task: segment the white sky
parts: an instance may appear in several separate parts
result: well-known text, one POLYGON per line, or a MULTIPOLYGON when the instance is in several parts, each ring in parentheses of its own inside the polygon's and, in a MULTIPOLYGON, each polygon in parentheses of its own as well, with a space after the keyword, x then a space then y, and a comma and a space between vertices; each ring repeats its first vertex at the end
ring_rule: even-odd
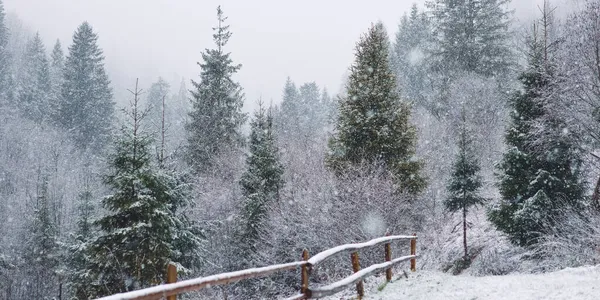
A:
MULTIPOLYGON (((173 82, 179 82, 181 77, 196 79, 200 69, 195 63, 201 59, 200 52, 209 47, 213 47, 211 29, 216 23, 216 7, 220 4, 228 17, 233 34, 227 50, 231 51, 233 60, 244 65, 237 78, 245 89, 247 109, 260 97, 265 101, 279 102, 286 77, 290 76, 296 83, 315 81, 321 86, 326 86, 331 93, 339 92, 343 76, 352 61, 354 46, 360 35, 367 30, 371 23, 380 20, 386 24, 389 34, 393 36, 400 18, 410 7, 413 2, 422 4, 424 0, 303 0, 297 1, 277 0, 34 0, 4 0, 6 10, 17 14, 29 27, 40 32, 46 42, 47 49, 51 49, 56 38, 60 39, 65 50, 70 43, 73 32, 83 20, 90 22, 100 37, 99 42, 105 53, 107 66, 117 95, 132 84, 137 76, 146 87, 160 75, 173 82)), ((517 10, 516 18, 523 19, 537 11, 536 5, 543 0, 513 0, 513 5, 517 10)), ((171 89, 178 90, 178 84, 171 89)))

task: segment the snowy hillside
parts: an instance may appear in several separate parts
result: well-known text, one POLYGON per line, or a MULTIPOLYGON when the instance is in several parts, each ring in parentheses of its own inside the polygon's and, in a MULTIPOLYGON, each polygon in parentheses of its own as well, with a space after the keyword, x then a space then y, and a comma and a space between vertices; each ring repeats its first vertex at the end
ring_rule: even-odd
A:
MULTIPOLYGON (((520 274, 501 276, 474 277, 469 275, 455 276, 446 273, 426 271, 420 271, 409 275, 408 279, 403 277, 387 285, 380 293, 375 285, 365 291, 365 299, 389 300, 402 299, 420 300, 439 299, 451 300, 466 299, 470 300, 477 299, 495 300, 500 299, 518 299, 522 300, 545 299, 576 299, 580 300, 593 299, 598 299, 600 294, 600 265, 575 268, 569 268, 556 272, 541 274, 520 274)), ((327 299, 349 299, 356 296, 349 291, 342 296, 331 297, 327 299)))

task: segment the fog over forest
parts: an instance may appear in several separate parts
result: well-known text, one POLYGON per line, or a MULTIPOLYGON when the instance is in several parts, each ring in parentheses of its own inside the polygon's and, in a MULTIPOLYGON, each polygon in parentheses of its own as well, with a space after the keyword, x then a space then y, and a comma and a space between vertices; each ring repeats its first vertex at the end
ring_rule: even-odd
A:
MULTIPOLYGON (((199 52, 211 45, 211 29, 214 25, 213 18, 214 7, 221 4, 227 11, 234 36, 229 47, 235 59, 245 65, 236 77, 244 87, 247 97, 246 111, 250 112, 254 106, 255 99, 277 102, 281 101, 280 91, 287 75, 300 82, 314 81, 335 93, 342 89, 344 76, 353 58, 353 48, 357 39, 372 22, 382 21, 390 32, 396 31, 402 13, 408 12, 413 2, 423 6, 424 0, 404 1, 378 0, 372 3, 360 1, 329 1, 311 0, 293 3, 270 0, 247 1, 183 0, 176 1, 164 0, 132 0, 115 2, 99 0, 80 1, 74 0, 5 0, 6 12, 16 14, 32 32, 39 31, 46 44, 51 44, 58 38, 64 41, 70 40, 72 29, 85 20, 89 21, 100 34, 99 44, 104 49, 107 67, 114 85, 116 94, 120 94, 138 77, 145 86, 161 75, 172 84, 178 84, 182 77, 188 79, 194 78, 198 73, 195 63, 199 58, 199 52)), ((514 18, 520 21, 530 21, 539 11, 538 7, 544 0, 516 0, 509 4, 515 11, 514 18)), ((562 11, 579 4, 580 0, 557 0, 552 3, 562 11)))

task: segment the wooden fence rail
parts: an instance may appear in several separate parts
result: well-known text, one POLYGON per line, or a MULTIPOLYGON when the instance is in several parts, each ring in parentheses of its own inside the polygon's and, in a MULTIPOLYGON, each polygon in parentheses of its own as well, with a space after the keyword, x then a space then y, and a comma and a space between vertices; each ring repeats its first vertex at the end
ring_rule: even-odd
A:
POLYGON ((310 258, 307 250, 303 251, 301 261, 225 273, 176 282, 177 275, 175 266, 171 263, 167 269, 167 284, 130 292, 100 298, 97 300, 157 300, 162 299, 175 300, 177 295, 210 287, 228 284, 247 279, 267 277, 273 273, 301 268, 301 288, 300 293, 285 300, 314 299, 335 294, 355 284, 357 289, 358 299, 362 299, 364 292, 362 285, 363 279, 374 274, 385 271, 388 283, 392 278, 392 267, 406 261, 410 261, 411 271, 416 271, 416 241, 417 237, 414 233, 412 236, 386 236, 361 243, 341 245, 321 252, 310 258), (309 278, 312 268, 327 259, 343 252, 351 252, 351 260, 354 274, 332 284, 315 288, 309 288, 309 278), (384 243, 384 262, 361 269, 358 250, 376 246, 384 243), (392 259, 391 241, 410 240, 410 255, 392 259))

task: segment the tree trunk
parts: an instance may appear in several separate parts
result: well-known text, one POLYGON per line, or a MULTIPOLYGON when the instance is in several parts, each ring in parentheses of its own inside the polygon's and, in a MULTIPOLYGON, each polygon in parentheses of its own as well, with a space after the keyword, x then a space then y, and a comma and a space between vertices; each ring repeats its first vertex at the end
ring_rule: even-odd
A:
POLYGON ((592 205, 598 210, 600 210, 600 177, 599 177, 596 184, 592 197, 592 205))
POLYGON ((466 206, 463 206, 463 238, 464 254, 464 258, 466 262, 468 259, 467 237, 467 223, 466 219, 467 211, 466 206))

